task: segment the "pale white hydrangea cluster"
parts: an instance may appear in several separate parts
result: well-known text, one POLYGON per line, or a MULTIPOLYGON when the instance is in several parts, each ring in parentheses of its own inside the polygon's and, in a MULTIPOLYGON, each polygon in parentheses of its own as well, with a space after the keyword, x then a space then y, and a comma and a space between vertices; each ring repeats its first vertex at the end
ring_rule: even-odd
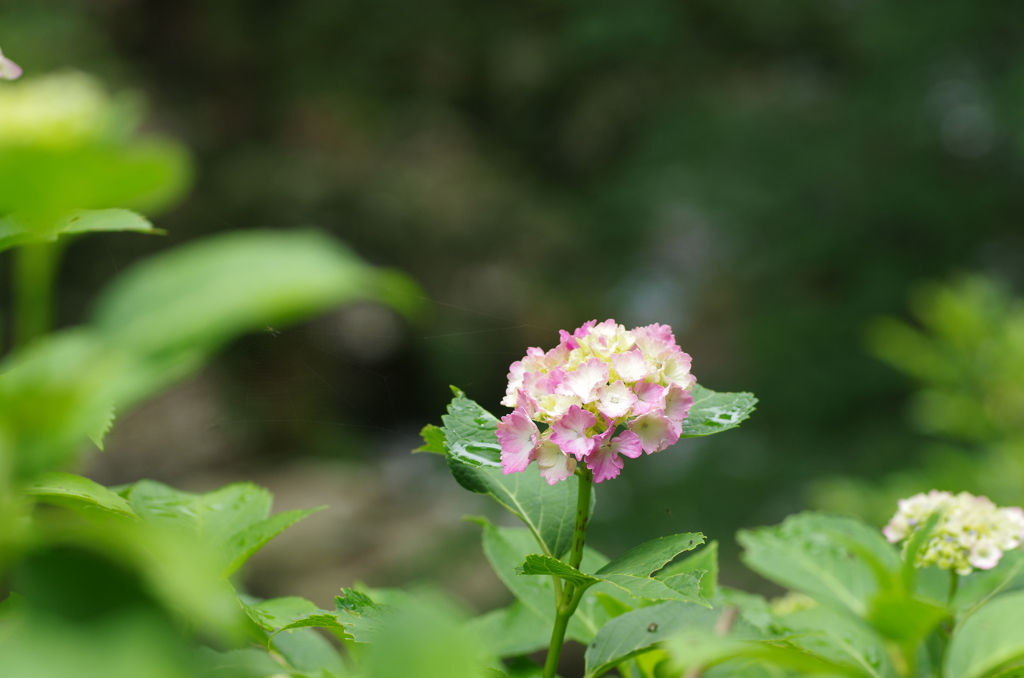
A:
POLYGON ((977 497, 964 491, 956 495, 949 492, 934 490, 899 501, 897 512, 882 531, 890 544, 908 540, 938 511, 942 514, 931 537, 917 555, 915 565, 921 567, 932 565, 964 575, 970 574, 974 568, 986 570, 996 566, 1005 551, 1019 547, 1024 540, 1024 511, 1018 507, 999 508, 985 496, 977 497))

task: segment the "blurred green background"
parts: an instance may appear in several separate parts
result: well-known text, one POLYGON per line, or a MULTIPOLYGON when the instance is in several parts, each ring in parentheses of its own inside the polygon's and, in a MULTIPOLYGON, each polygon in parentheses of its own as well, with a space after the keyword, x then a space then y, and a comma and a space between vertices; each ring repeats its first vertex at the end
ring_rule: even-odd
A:
MULTIPOLYGON (((195 185, 181 205, 154 221, 168 236, 97 234, 71 244, 58 281, 57 325, 80 323, 95 292, 138 257, 217 231, 318 225, 373 263, 401 268, 421 282, 430 312, 412 325, 383 306, 362 303, 285 331, 270 327, 233 344, 203 374, 123 418, 85 472, 107 484, 149 477, 198 491, 243 478, 270 486, 283 509, 327 503, 333 508, 285 535, 254 561, 250 584, 259 595, 301 594, 321 601, 358 578, 379 586, 438 577, 477 609, 491 607, 504 595, 479 554, 475 530, 458 522, 461 513, 484 510, 453 483, 436 459, 409 455, 422 424, 439 420, 453 383, 498 414, 509 362, 591 318, 673 325, 701 383, 715 390, 753 390, 762 401, 754 417, 736 433, 693 442, 631 464, 617 481, 602 485, 592 542, 610 554, 667 532, 698 530, 722 541, 728 583, 751 585, 736 563, 735 529, 774 521, 811 504, 885 520, 897 495, 931 487, 987 491, 1008 504, 1024 502, 1019 461, 1024 455, 1024 312, 1012 296, 1024 279, 1024 4, 1008 0, 661 1, 476 2, 469 0, 0 0, 0 46, 32 76, 66 68, 97 74, 112 91, 136 90, 149 102, 144 129, 179 138, 196 156, 195 185), (466 566, 445 572, 440 561, 457 548, 466 566), (916 331, 882 316, 904 316, 925 329, 916 331), (981 331, 961 331, 976 316, 981 331)), ((8 305, 7 254, 0 296, 8 305)))

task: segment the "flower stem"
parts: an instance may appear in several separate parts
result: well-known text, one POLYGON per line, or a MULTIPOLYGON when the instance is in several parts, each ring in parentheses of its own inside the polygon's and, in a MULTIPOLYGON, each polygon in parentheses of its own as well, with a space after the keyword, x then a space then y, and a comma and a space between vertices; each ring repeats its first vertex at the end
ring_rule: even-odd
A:
POLYGON ((56 243, 42 243, 23 246, 15 251, 14 272, 14 305, 15 310, 14 339, 15 347, 22 348, 50 331, 53 319, 53 293, 60 253, 60 245, 56 243))
MULTIPOLYGON (((542 678, 553 678, 555 677, 568 623, 578 606, 586 587, 577 587, 574 583, 566 581, 561 596, 556 598, 556 616, 542 678)), ((569 562, 572 567, 578 569, 582 560, 587 528, 589 522, 593 473, 585 467, 581 467, 575 472, 579 479, 578 488, 576 518, 569 562)))
POLYGON ((574 568, 578 569, 582 560, 584 546, 590 513, 593 473, 585 467, 581 467, 575 474, 579 477, 576 516, 573 539, 571 548, 569 564, 574 568))

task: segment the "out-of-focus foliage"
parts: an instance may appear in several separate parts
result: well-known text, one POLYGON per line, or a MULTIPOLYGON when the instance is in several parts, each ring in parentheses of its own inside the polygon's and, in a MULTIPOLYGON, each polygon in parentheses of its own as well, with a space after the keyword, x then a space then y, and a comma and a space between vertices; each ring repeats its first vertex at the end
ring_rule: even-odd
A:
POLYGON ((94 78, 75 71, 5 83, 0 92, 0 213, 6 216, 0 230, 0 244, 5 246, 51 240, 63 233, 87 230, 147 230, 145 224, 110 223, 87 214, 69 215, 75 209, 95 210, 127 207, 149 212, 160 209, 177 199, 189 182, 188 154, 177 142, 137 136, 139 102, 131 95, 112 98, 94 78))
MULTIPOLYGON (((834 479, 821 482, 814 490, 815 502, 826 508, 864 515, 879 523, 891 517, 895 499, 935 488, 986 494, 999 503, 1019 503, 1024 491, 1024 303, 992 279, 973 275, 945 285, 931 285, 918 289, 910 305, 916 325, 892 318, 879 319, 872 325, 868 337, 873 353, 913 380, 918 389, 910 402, 910 419, 919 431, 929 437, 923 446, 923 466, 886 477, 880 485, 862 480, 834 479)), ((918 449, 908 448, 905 452, 910 459, 918 459, 918 449)))
MULTIPOLYGON (((195 678, 199 676, 340 675, 345 669, 336 650, 308 627, 358 630, 348 638, 359 643, 375 608, 369 600, 328 613, 308 603, 277 629, 269 622, 296 610, 294 603, 240 599, 231 579, 247 559, 278 534, 317 509, 270 514, 271 493, 245 482, 200 496, 146 480, 113 489, 62 470, 81 459, 90 439, 100 446, 115 417, 195 371, 231 338, 272 324, 282 326, 354 301, 373 300, 412 312, 407 293, 416 286, 401 274, 370 266, 321 231, 240 231, 195 243, 137 264, 102 294, 91 323, 45 335, 46 323, 38 324, 0 362, 0 654, 0 674, 14 678, 66 675, 145 678, 195 678)), ((176 144, 151 145, 133 140, 117 106, 83 75, 0 86, 0 217, 0 248, 17 247, 15 321, 20 325, 50 299, 56 236, 98 230, 153 230, 148 221, 118 205, 153 208, 175 196, 186 177, 184 151, 176 144)))
POLYGON ((327 641, 306 628, 355 629, 354 642, 364 642, 367 610, 350 604, 333 612, 319 610, 306 601, 239 601, 229 579, 251 555, 286 528, 316 510, 299 510, 270 515, 270 493, 245 482, 203 495, 187 493, 147 480, 111 490, 80 476, 53 471, 79 458, 89 437, 100 442, 115 415, 193 371, 230 337, 271 323, 285 325, 307 315, 358 299, 386 299, 388 282, 411 285, 393 273, 372 268, 319 232, 236 233, 200 242, 140 264, 104 294, 94 324, 64 330, 13 353, 0 365, 0 574, 6 594, 0 613, 0 673, 15 678, 66 674, 147 678, 291 675, 341 675, 343 662, 327 641), (195 655, 197 637, 231 652, 195 655), (265 646, 259 653, 244 649, 247 640, 265 646), (272 622, 287 616, 278 629, 272 622))
POLYGON ((671 656, 657 675, 676 676, 692 670, 710 676, 749 678, 765 676, 848 676, 852 678, 905 678, 913 675, 940 678, 972 678, 1019 675, 1024 648, 1020 632, 1024 555, 1018 549, 1006 554, 1003 561, 991 570, 975 572, 951 584, 950 571, 910 566, 925 540, 909 544, 905 563, 896 549, 877 530, 858 519, 810 512, 790 516, 781 525, 742 532, 737 536, 745 550, 742 560, 758 573, 790 589, 787 595, 770 602, 748 594, 725 601, 714 627, 693 623, 676 629, 665 646, 671 656), (729 618, 728 606, 736 607, 739 614, 729 618))
MULTIPOLYGON (((407 351, 385 362, 397 375, 387 387, 407 393, 409 420, 424 421, 447 398, 447 383, 471 384, 483 403, 500 399, 504 373, 523 345, 551 345, 554 328, 612 316, 632 325, 655 321, 673 324, 702 382, 759 393, 760 417, 730 444, 709 442, 686 468, 672 468, 672 490, 622 491, 621 501, 651 514, 650 536, 680 528, 724 529, 782 517, 811 478, 825 472, 876 476, 911 463, 899 405, 907 387, 862 350, 862 327, 874 315, 898 313, 910 285, 960 267, 1020 271, 1024 59, 1018 29, 1024 9, 1014 0, 743 2, 711 0, 492 4, 466 0, 302 0, 254 5, 236 0, 142 1, 10 0, 0 14, 5 51, 31 72, 63 65, 90 64, 120 83, 136 83, 152 94, 160 122, 175 129, 196 149, 200 169, 197 193, 164 227, 191 236, 240 223, 322 223, 370 259, 409 269, 444 306, 407 351), (722 507, 710 476, 735 485, 734 500, 722 507)), ((346 397, 368 393, 366 416, 374 425, 391 426, 387 392, 380 380, 352 372, 346 397)), ((311 446, 331 431, 266 421, 256 438, 311 446)), ((327 390, 303 402, 305 409, 365 423, 327 390)), ((258 348, 285 364, 296 359, 268 338, 258 348)), ((80 268, 75 274, 93 287, 112 271, 80 268)), ((260 392, 269 412, 280 408, 275 393, 260 392)), ((112 245, 118 257, 133 256, 128 246, 112 245)))
POLYGON ((387 299, 390 283, 410 284, 394 273, 367 266, 339 244, 317 232, 268 232, 227 233, 150 260, 125 273, 101 298, 93 325, 65 330, 7 358, 0 367, 5 374, 0 384, 0 434, 8 473, 22 481, 75 457, 86 434, 101 442, 116 409, 122 411, 194 371, 230 337, 274 324, 283 326, 303 316, 359 299, 387 299))

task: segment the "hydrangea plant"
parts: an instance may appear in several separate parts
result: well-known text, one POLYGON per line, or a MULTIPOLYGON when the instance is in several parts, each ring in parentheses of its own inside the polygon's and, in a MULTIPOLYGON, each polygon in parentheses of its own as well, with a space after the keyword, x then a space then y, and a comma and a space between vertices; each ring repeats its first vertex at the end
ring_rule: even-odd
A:
MULTIPOLYGON (((539 631, 550 633, 543 677, 553 678, 566 637, 590 641, 597 626, 611 618, 598 601, 616 600, 621 610, 628 600, 676 601, 711 606, 701 594, 700 583, 704 570, 694 567, 677 570, 664 567, 677 556, 705 543, 700 533, 677 534, 640 545, 615 560, 587 558, 586 535, 593 506, 593 485, 619 476, 625 460, 663 451, 681 438, 707 435, 734 428, 750 415, 757 400, 749 393, 722 394, 698 386, 690 371, 691 357, 680 349, 670 327, 658 324, 627 330, 613 320, 587 322, 570 334, 562 329, 558 345, 547 351, 530 347, 525 357, 511 365, 504 404, 514 410, 498 419, 458 391, 442 427, 429 426, 422 431, 427 444, 421 450, 445 454, 454 477, 468 490, 489 494, 524 521, 540 552, 526 552, 515 568, 516 576, 550 577, 550 587, 536 599, 539 631), (587 621, 573 623, 579 610, 587 621), (531 461, 537 461, 537 471, 529 475, 531 461)), ((500 530, 483 521, 486 544, 503 538, 500 530)), ((503 579, 502 565, 494 563, 503 579)))

